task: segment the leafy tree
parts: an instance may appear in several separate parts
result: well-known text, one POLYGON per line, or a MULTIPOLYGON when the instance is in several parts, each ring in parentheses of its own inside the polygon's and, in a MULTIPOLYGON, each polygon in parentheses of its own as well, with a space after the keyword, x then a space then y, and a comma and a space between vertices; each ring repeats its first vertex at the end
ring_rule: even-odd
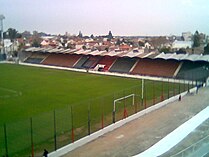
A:
POLYGON ((117 39, 116 44, 116 45, 120 45, 121 43, 120 39, 117 39))
POLYGON ((4 33, 4 38, 10 39, 12 43, 16 38, 20 38, 23 36, 19 33, 18 32, 16 29, 10 28, 5 32, 4 33))
POLYGON ((200 35, 198 31, 196 31, 194 35, 193 40, 194 44, 193 42, 193 47, 199 47, 200 45, 200 35))
POLYGON ((34 39, 32 45, 34 47, 40 47, 40 42, 38 40, 34 39))
POLYGON ((144 42, 140 41, 138 41, 138 45, 140 46, 144 46, 144 42))
POLYGON ((186 49, 185 48, 181 48, 175 53, 180 54, 186 54, 186 49))
POLYGON ((109 35, 108 33, 107 38, 112 39, 113 39, 113 36, 111 31, 109 31, 109 35))
POLYGON ((209 44, 208 42, 207 46, 204 47, 204 52, 205 56, 207 54, 209 54, 209 44))
POLYGON ((171 51, 170 47, 166 48, 168 47, 163 47, 159 50, 162 54, 162 52, 167 53, 171 52, 171 51))
POLYGON ((82 48, 84 50, 86 50, 87 49, 85 45, 83 45, 82 48))
POLYGON ((78 37, 82 38, 83 36, 84 35, 80 32, 82 31, 79 31, 78 37))
POLYGON ((94 35, 92 33, 90 37, 90 38, 94 39, 94 35))
POLYGON ((107 46, 105 49, 108 53, 109 49, 107 46))
POLYGON ((16 38, 18 31, 16 29, 10 28, 6 31, 8 32, 8 36, 11 41, 15 41, 13 40, 16 38))

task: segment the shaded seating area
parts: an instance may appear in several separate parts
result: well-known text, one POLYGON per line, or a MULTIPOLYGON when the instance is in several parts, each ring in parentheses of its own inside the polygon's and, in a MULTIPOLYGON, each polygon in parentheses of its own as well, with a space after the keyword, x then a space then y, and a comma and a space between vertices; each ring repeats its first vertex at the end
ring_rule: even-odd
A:
POLYGON ((86 69, 93 68, 94 68, 98 62, 101 58, 101 56, 90 56, 86 62, 81 66, 84 68, 88 68, 86 69))
POLYGON ((135 58, 118 58, 114 64, 112 66, 109 71, 112 72, 126 73, 130 73, 129 72, 136 62, 138 60, 135 58))
POLYGON ((115 61, 117 58, 118 57, 103 56, 105 57, 101 58, 97 64, 105 65, 104 69, 102 70, 104 71, 108 71, 109 69, 115 61))
POLYGON ((73 54, 74 55, 66 54, 50 54, 43 62, 42 64, 47 65, 59 66, 64 67, 73 67, 74 64, 79 60, 80 56, 81 55, 77 55, 73 54))
POLYGON ((134 68, 131 73, 134 74, 146 75, 151 76, 168 77, 173 77, 175 72, 178 67, 180 63, 179 62, 174 60, 170 60, 154 59, 149 59, 145 58, 147 59, 139 59, 139 60, 137 64, 134 68))
POLYGON ((82 69, 84 64, 90 57, 88 56, 82 56, 79 60, 74 66, 74 68, 82 69))
POLYGON ((25 59, 27 60, 23 61, 27 63, 40 64, 48 55, 49 54, 39 53, 32 53, 32 55, 25 59))
POLYGON ((183 61, 182 67, 181 68, 178 74, 177 73, 177 78, 182 79, 195 80, 204 81, 209 75, 209 64, 207 62, 199 61, 194 62, 192 61, 183 61))

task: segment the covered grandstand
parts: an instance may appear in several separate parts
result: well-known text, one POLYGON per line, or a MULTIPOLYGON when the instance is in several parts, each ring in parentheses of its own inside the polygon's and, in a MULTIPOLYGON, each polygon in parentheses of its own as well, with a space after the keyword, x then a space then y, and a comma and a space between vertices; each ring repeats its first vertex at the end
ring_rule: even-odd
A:
POLYGON ((38 48, 33 47, 25 50, 22 56, 28 56, 20 61, 28 63, 50 65, 63 67, 67 67, 81 69, 93 69, 99 65, 103 65, 103 71, 107 71, 119 73, 124 73, 136 75, 163 77, 194 80, 199 80, 204 81, 208 77, 209 73, 209 55, 200 55, 192 54, 194 55, 182 54, 170 53, 166 54, 153 52, 145 53, 138 51, 105 51, 76 49, 66 49, 38 48))

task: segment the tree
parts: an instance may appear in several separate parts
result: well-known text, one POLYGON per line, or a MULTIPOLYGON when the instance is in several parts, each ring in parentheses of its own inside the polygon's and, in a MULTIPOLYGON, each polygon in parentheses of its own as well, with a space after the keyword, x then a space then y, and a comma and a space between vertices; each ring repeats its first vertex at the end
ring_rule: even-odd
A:
POLYGON ((111 31, 109 31, 109 34, 107 36, 108 39, 113 39, 113 36, 111 31))
POLYGON ((181 48, 177 51, 175 52, 178 54, 186 54, 186 49, 185 48, 181 48))
POLYGON ((85 45, 83 45, 82 48, 84 50, 86 50, 87 49, 85 45))
POLYGON ((199 47, 200 45, 200 35, 198 31, 196 31, 193 38, 193 47, 199 47))
POLYGON ((115 46, 116 45, 120 45, 121 43, 120 39, 117 39, 115 46))
POLYGON ((162 52, 167 53, 171 52, 171 51, 170 47, 163 47, 159 50, 162 54, 162 52))
POLYGON ((32 45, 34 47, 40 47, 40 42, 38 40, 34 39, 32 45))
POLYGON ((92 33, 90 37, 90 38, 94 39, 94 35, 92 33))
POLYGON ((18 31, 16 29, 10 28, 7 30, 9 39, 13 42, 17 35, 18 31))
POLYGON ((83 36, 84 35, 80 32, 82 31, 79 31, 78 37, 82 38, 83 36))
POLYGON ((10 28, 5 32, 4 33, 4 38, 10 39, 12 43, 16 38, 20 38, 23 36, 19 33, 18 32, 16 29, 10 28))
POLYGON ((209 54, 209 44, 208 42, 207 46, 204 47, 204 55, 209 54))

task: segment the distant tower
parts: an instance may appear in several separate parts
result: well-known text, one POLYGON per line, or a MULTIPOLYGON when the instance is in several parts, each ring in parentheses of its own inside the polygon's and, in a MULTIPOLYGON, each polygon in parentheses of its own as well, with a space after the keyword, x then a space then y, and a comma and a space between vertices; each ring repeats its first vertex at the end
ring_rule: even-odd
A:
POLYGON ((1 41, 2 49, 1 50, 3 54, 4 52, 4 45, 3 32, 3 20, 5 19, 4 15, 0 15, 0 19, 1 29, 1 41))
POLYGON ((78 36, 78 37, 82 38, 83 36, 80 30, 78 36))
POLYGON ((110 30, 109 33, 107 37, 110 39, 114 38, 113 37, 112 32, 110 30))

